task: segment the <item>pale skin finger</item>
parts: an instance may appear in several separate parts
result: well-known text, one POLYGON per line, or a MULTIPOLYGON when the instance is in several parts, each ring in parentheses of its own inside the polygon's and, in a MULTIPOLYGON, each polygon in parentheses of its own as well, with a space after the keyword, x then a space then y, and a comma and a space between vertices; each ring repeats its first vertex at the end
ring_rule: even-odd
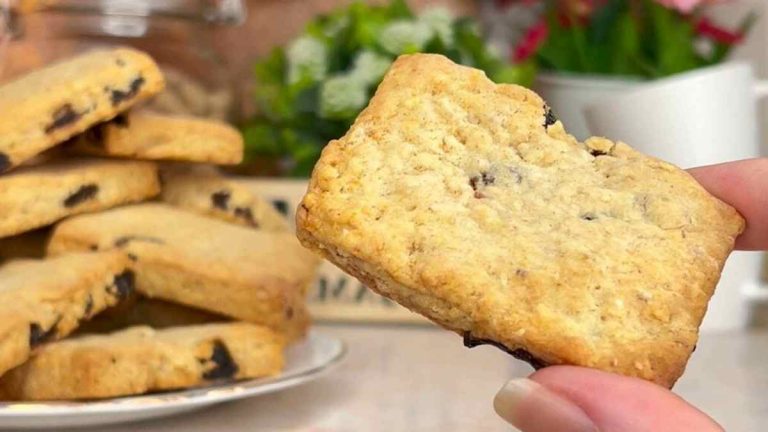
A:
POLYGON ((666 389, 646 381, 586 368, 570 366, 555 366, 538 371, 528 379, 513 380, 504 387, 496 397, 494 405, 500 416, 524 432, 722 432, 723 428, 708 416, 666 389))
POLYGON ((737 209, 746 220, 746 231, 737 239, 736 248, 743 250, 768 250, 768 158, 759 158, 691 169, 689 173, 712 194, 737 209))

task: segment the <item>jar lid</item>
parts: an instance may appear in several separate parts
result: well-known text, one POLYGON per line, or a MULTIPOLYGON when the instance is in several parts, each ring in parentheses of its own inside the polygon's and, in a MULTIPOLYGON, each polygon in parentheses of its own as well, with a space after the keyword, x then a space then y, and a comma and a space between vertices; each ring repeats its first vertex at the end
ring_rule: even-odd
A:
POLYGON ((242 0, 166 0, 162 1, 148 0, 20 0, 17 7, 23 12, 42 11, 49 11, 65 13, 93 14, 128 17, 145 17, 160 16, 203 21, 211 24, 224 25, 234 25, 242 23, 246 16, 246 8, 242 0))

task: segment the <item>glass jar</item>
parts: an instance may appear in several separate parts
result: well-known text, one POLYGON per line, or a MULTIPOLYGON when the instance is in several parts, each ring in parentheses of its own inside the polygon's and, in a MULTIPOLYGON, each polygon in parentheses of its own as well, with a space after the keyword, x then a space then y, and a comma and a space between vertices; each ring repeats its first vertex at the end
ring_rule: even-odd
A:
POLYGON ((2 77, 3 71, 7 62, 6 54, 7 46, 11 40, 10 13, 9 0, 0 0, 0 77, 2 77))
POLYGON ((222 59, 217 55, 211 43, 211 36, 216 27, 236 25, 245 19, 245 6, 241 0, 68 0, 46 1, 20 1, 10 15, 13 40, 8 46, 7 59, 2 78, 6 80, 30 70, 89 49, 113 46, 131 46, 149 53, 164 71, 167 81, 166 91, 151 100, 146 107, 162 112, 231 120, 235 106, 233 79, 222 59))

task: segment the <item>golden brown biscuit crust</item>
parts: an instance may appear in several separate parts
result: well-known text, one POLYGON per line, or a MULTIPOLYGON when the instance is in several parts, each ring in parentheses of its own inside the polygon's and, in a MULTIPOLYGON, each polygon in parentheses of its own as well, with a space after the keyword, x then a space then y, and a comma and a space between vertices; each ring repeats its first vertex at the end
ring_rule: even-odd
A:
POLYGON ((247 186, 225 177, 208 167, 182 166, 166 166, 161 170, 163 182, 162 200, 172 205, 197 213, 219 219, 227 222, 268 231, 289 231, 289 224, 285 217, 274 208, 271 203, 252 192, 247 186))
POLYGON ((69 254, 55 258, 43 260, 15 260, 0 266, 0 365, 0 374, 22 363, 42 344, 62 338, 75 330, 80 322, 125 299, 133 290, 133 276, 128 258, 119 251, 69 254))
POLYGON ((30 73, 0 87, 0 112, 13 114, 0 117, 0 172, 20 164, 47 149, 85 130, 96 123, 108 120, 137 103, 161 91, 165 84, 163 76, 155 63, 147 54, 133 49, 120 48, 109 50, 95 50, 30 73))
POLYGON ((697 340, 697 332, 724 263, 745 223, 735 210, 708 194, 690 175, 672 165, 643 155, 626 145, 595 137, 582 144, 566 133, 536 94, 519 86, 494 84, 480 71, 458 65, 438 55, 415 55, 398 58, 370 103, 344 137, 328 144, 314 170, 308 191, 297 214, 298 235, 303 244, 319 252, 379 292, 472 341, 491 341, 541 364, 571 364, 599 368, 672 386, 681 374, 697 340))
POLYGON ((134 161, 120 161, 92 158, 73 158, 54 161, 41 165, 20 168, 0 177, 0 214, 4 215, 0 220, 0 237, 11 236, 51 224, 67 216, 107 209, 123 204, 146 200, 160 193, 160 184, 156 165, 150 162, 134 161))
POLYGON ((161 114, 149 112, 132 112, 120 116, 111 121, 97 125, 91 130, 79 136, 70 143, 70 150, 88 155, 120 157, 137 159, 203 162, 226 165, 238 164, 242 161, 244 152, 243 137, 237 129, 221 121, 185 116, 161 114))
POLYGON ((44 347, 29 361, 0 378, 0 395, 7 399, 18 400, 47 400, 103 398, 198 386, 218 380, 252 378, 277 375, 284 365, 283 353, 284 339, 270 329, 245 323, 225 323, 186 326, 157 330, 145 326, 134 327, 107 335, 83 336, 50 344, 44 347))
POLYGON ((242 320, 265 325, 287 333, 291 339, 303 335, 307 324, 304 297, 305 287, 313 280, 319 260, 301 246, 292 234, 255 230, 201 216, 159 203, 147 203, 113 209, 105 212, 69 218, 56 226, 48 246, 48 252, 54 255, 69 251, 119 248, 135 258, 136 287, 138 292, 151 298, 158 298, 199 308, 242 320))

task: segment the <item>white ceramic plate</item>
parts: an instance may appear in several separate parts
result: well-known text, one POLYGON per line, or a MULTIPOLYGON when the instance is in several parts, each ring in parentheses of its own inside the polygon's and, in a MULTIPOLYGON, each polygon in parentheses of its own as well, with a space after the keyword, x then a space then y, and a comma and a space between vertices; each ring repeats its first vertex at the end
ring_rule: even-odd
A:
POLYGON ((274 378, 249 380, 203 388, 140 396, 119 398, 90 402, 1 403, 0 404, 0 429, 9 430, 58 427, 71 427, 113 424, 167 416, 198 409, 220 403, 274 392, 302 384, 317 378, 339 363, 346 354, 346 347, 341 340, 313 331, 304 341, 289 348, 287 353, 285 370, 282 375, 274 378))

